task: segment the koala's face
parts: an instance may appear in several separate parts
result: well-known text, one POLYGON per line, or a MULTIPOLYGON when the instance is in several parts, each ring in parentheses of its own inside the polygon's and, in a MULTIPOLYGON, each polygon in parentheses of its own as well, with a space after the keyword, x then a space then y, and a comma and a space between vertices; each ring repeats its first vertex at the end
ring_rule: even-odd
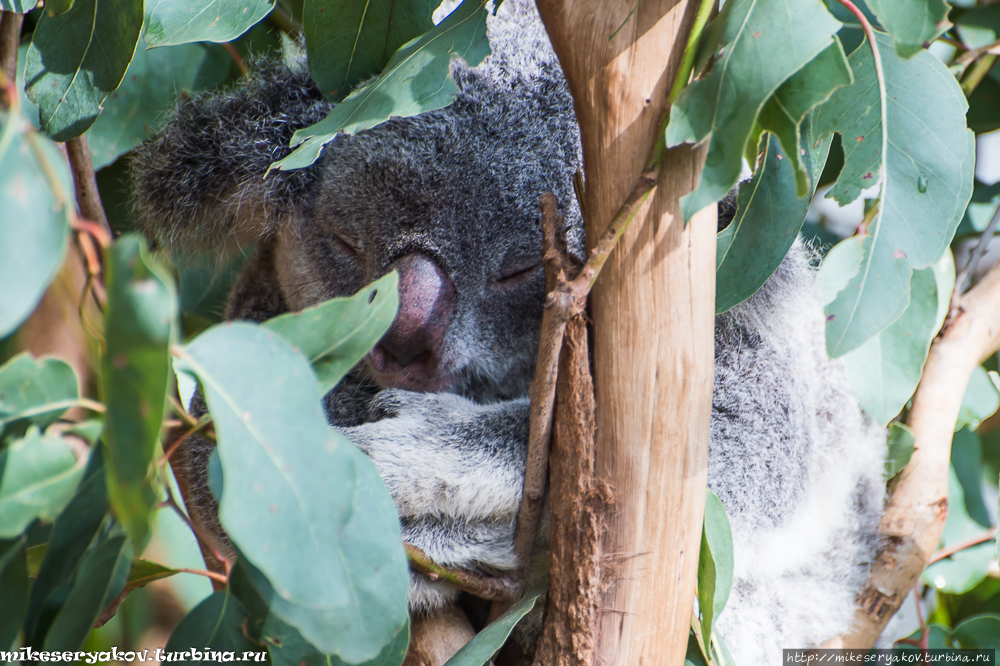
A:
POLYGON ((396 119, 357 136, 339 137, 326 148, 316 189, 301 211, 298 225, 282 234, 278 246, 278 278, 289 306, 297 310, 330 297, 350 294, 395 268, 400 274, 400 310, 389 332, 365 359, 366 372, 382 387, 421 391, 454 391, 489 400, 524 394, 533 371, 544 298, 539 202, 542 193, 554 192, 572 223, 579 217, 571 188, 572 169, 576 162, 575 137, 568 129, 530 122, 531 104, 515 102, 498 105, 464 99, 447 109, 407 119, 396 119))

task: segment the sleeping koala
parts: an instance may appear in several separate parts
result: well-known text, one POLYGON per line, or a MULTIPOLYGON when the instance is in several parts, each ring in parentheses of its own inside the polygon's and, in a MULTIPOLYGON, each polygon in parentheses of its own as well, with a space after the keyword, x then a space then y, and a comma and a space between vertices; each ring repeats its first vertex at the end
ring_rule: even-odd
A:
MULTIPOLYGON (((571 249, 582 256, 582 222, 571 180, 582 160, 571 97, 532 2, 507 0, 488 24, 493 54, 476 69, 453 63, 459 98, 445 109, 392 120, 356 135, 338 137, 311 168, 262 176, 270 163, 287 155, 292 132, 319 120, 330 110, 303 67, 260 63, 254 75, 235 91, 183 101, 170 125, 137 151, 132 162, 136 208, 150 238, 171 249, 219 251, 255 239, 258 249, 232 292, 227 318, 259 321, 355 291, 394 268, 400 275, 400 310, 389 332, 348 377, 324 398, 329 421, 369 455, 397 503, 404 538, 444 565, 499 572, 515 566, 512 544, 514 518, 520 501, 528 428, 527 390, 533 371, 544 297, 538 203, 543 192, 555 193, 567 222, 571 249)), ((813 294, 808 250, 798 244, 756 296, 716 319, 716 368, 709 454, 709 486, 721 497, 733 525, 736 571, 733 593, 717 627, 739 664, 775 662, 782 648, 813 647, 846 630, 873 556, 883 495, 884 433, 867 425, 850 393, 843 371, 825 355, 822 308, 813 294)), ((194 517, 224 541, 205 478, 211 443, 194 439, 188 446, 189 476, 201 501, 194 517)), ((414 612, 430 611, 456 599, 457 590, 413 573, 410 600, 414 612)), ((720 209, 720 229, 731 220, 736 208, 730 199, 720 209)))

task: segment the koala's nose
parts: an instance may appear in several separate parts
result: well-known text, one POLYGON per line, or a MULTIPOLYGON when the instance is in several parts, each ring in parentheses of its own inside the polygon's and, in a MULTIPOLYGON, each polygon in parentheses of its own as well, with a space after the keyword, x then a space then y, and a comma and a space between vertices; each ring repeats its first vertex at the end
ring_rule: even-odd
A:
POLYGON ((399 310, 391 327, 372 354, 375 369, 393 383, 412 388, 433 376, 439 363, 441 350, 452 315, 454 296, 454 285, 436 262, 424 254, 411 254, 398 259, 389 268, 399 271, 399 310), (390 378, 399 374, 395 382, 390 378))

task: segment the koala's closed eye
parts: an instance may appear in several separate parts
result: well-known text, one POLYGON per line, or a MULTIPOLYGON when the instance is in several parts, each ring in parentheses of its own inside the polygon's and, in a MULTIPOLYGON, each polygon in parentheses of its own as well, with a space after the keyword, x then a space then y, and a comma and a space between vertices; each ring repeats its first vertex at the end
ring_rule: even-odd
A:
POLYGON ((526 263, 517 264, 500 272, 493 280, 492 287, 500 289, 507 288, 527 281, 540 271, 541 265, 541 261, 536 261, 532 263, 526 263))
POLYGON ((360 246, 357 242, 350 240, 343 236, 332 233, 326 240, 326 244, 334 253, 345 255, 357 261, 361 261, 361 251, 360 246))

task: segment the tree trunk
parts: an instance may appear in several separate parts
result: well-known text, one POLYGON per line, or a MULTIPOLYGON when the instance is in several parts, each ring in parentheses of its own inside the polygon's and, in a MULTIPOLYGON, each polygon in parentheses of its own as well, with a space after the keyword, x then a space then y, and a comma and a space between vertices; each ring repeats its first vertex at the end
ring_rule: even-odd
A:
MULTIPOLYGON (((592 293, 596 407, 596 473, 598 483, 610 490, 611 500, 602 547, 603 587, 594 664, 682 664, 692 609, 704 503, 713 370, 715 209, 706 209, 685 226, 679 211, 679 197, 695 188, 705 152, 681 148, 667 153, 654 195, 642 206, 603 270, 592 293)), ((661 124, 661 117, 696 6, 683 0, 538 0, 539 8, 570 85, 582 134, 586 182, 584 205, 588 246, 592 246, 637 182, 661 124)))

